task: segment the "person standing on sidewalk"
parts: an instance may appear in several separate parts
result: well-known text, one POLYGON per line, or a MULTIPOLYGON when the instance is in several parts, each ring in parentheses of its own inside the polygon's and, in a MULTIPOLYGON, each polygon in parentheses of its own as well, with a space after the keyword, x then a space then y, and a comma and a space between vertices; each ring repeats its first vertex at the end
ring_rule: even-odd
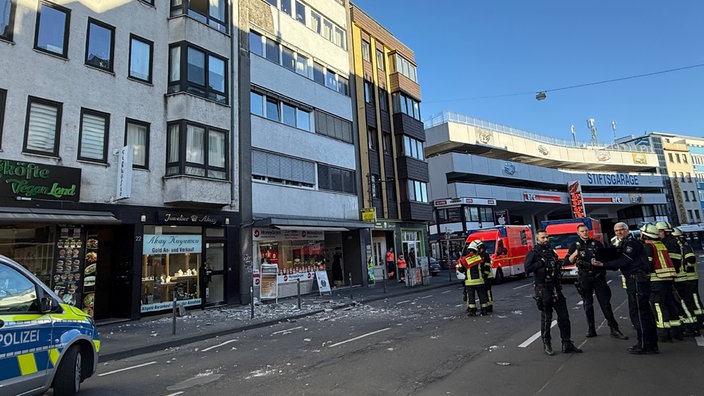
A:
POLYGON ((536 232, 536 244, 528 253, 526 257, 526 272, 535 274, 534 279, 535 298, 538 309, 541 313, 541 335, 545 354, 550 356, 554 355, 551 342, 551 326, 553 309, 556 313, 561 338, 563 353, 579 353, 583 351, 576 347, 571 339, 571 325, 565 297, 562 292, 562 286, 560 282, 561 271, 559 258, 549 243, 548 234, 543 228, 536 232))
POLYGON ((393 247, 390 247, 386 253, 385 260, 386 261, 387 273, 388 279, 394 279, 395 273, 395 256, 393 247))
POLYGON ((584 306, 588 327, 586 335, 588 338, 597 336, 594 313, 594 298, 595 294, 603 314, 610 328, 610 335, 615 338, 627 340, 627 336, 623 335, 614 316, 610 301, 612 294, 611 290, 606 280, 606 269, 592 266, 591 259, 595 257, 595 251, 604 247, 601 242, 589 237, 589 228, 584 224, 580 224, 577 228, 578 240, 571 245, 566 256, 566 261, 570 264, 576 264, 578 271, 578 279, 575 285, 584 302, 584 306))
POLYGON ((658 353, 658 340, 654 315, 649 302, 650 298, 650 283, 648 257, 643 243, 635 239, 629 232, 627 223, 619 222, 614 225, 614 231, 618 239, 618 248, 620 252, 620 256, 614 260, 602 262, 592 258, 592 265, 612 270, 620 270, 625 279, 626 290, 628 298, 630 320, 636 332, 637 343, 626 350, 630 353, 639 354, 658 353))
POLYGON ((399 254, 398 257, 397 263, 398 273, 399 283, 405 282, 406 274, 407 263, 406 262, 403 254, 399 254))

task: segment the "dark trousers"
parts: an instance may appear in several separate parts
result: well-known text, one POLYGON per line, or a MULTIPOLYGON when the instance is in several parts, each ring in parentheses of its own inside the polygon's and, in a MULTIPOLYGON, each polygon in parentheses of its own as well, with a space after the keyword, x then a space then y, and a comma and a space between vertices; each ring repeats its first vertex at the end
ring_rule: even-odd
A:
POLYGON ((478 296, 479 302, 480 311, 482 314, 486 313, 486 309, 488 304, 488 298, 486 289, 485 285, 477 285, 465 286, 467 293, 467 307, 469 313, 476 313, 477 308, 476 299, 478 296))
POLYGON ((628 299, 629 311, 630 320, 636 332, 638 346, 643 349, 648 349, 657 348, 657 334, 655 320, 650 303, 651 283, 647 274, 641 275, 630 275, 626 277, 626 287, 628 299))
POLYGON ((679 309, 676 304, 673 293, 674 281, 670 280, 651 281, 650 286, 651 293, 650 298, 650 302, 655 315, 655 320, 658 334, 664 341, 674 336, 678 336, 681 332, 681 323, 679 317, 679 309))
POLYGON ((681 308, 684 314, 684 318, 687 322, 686 327, 691 331, 699 330, 701 326, 701 321, 703 316, 702 305, 698 292, 698 280, 687 280, 673 283, 680 299, 677 303, 685 306, 681 308), (684 309, 686 307, 686 312, 684 309))
POLYGON ((539 299, 538 304, 541 311, 541 335, 543 342, 547 344, 551 342, 551 329, 553 309, 557 315, 557 321, 561 339, 563 343, 571 340, 571 326, 565 298, 561 291, 557 290, 553 287, 536 286, 536 297, 539 299))
POLYGON ((580 273, 578 282, 579 282, 578 289, 583 299, 588 328, 595 329, 594 304, 594 295, 595 295, 605 319, 611 329, 619 329, 618 323, 615 319, 610 301, 612 293, 604 274, 599 274, 596 276, 580 273))
POLYGON ((395 262, 393 261, 386 261, 387 271, 388 279, 394 279, 395 277, 395 262))

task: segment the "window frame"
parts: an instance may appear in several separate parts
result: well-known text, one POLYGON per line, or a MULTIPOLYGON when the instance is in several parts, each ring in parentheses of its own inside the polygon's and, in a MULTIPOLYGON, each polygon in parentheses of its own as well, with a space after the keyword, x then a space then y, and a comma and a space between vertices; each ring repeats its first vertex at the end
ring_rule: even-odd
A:
POLYGON ((95 162, 103 164, 107 164, 107 155, 109 138, 110 122, 110 114, 92 109, 82 107, 80 113, 80 119, 78 143, 77 158, 80 161, 95 162), (102 153, 101 158, 96 158, 85 156, 83 152, 84 148, 83 146, 84 138, 84 117, 87 115, 102 118, 104 121, 102 148, 102 153))
POLYGON ((14 41, 13 40, 14 24, 14 18, 16 11, 16 0, 3 0, 8 2, 10 6, 7 20, 7 24, 4 30, 0 30, 0 40, 6 40, 10 42, 14 41))
POLYGON ((166 176, 180 176, 199 177, 214 180, 219 180, 230 181, 229 161, 229 148, 228 146, 230 137, 227 130, 183 119, 167 123, 166 159, 166 176), (203 149, 202 147, 203 160, 203 164, 187 161, 187 152, 188 126, 203 129, 203 149), (224 138, 223 167, 215 166, 210 165, 211 161, 210 154, 210 136, 211 132, 222 133, 224 138), (171 131, 173 126, 178 126, 178 138, 177 157, 174 162, 170 157, 172 144, 172 138, 171 131), (204 175, 198 175, 186 172, 188 168, 200 169, 204 169, 204 175), (176 173, 169 173, 171 169, 177 169, 176 173), (225 177, 215 177, 216 174, 221 174, 225 177))
MULTIPOLYGON (((115 27, 100 21, 91 17, 88 17, 84 60, 84 64, 92 67, 111 72, 115 71, 114 70, 115 27), (109 57, 106 65, 89 61, 89 51, 93 42, 91 40, 91 27, 94 26, 104 29, 109 33, 109 57)), ((102 45, 104 43, 98 43, 102 45)))
POLYGON ((135 161, 133 161, 133 168, 145 169, 149 169, 149 161, 150 157, 149 155, 151 127, 150 123, 130 118, 126 118, 125 121, 124 146, 128 146, 128 139, 129 129, 130 125, 135 125, 146 128, 145 129, 144 160, 144 164, 139 164, 135 161))
POLYGON ((25 125, 22 153, 28 153, 58 157, 60 142, 62 117, 63 103, 37 97, 28 96, 25 125), (50 107, 54 107, 56 111, 54 126, 54 137, 53 135, 54 145, 52 149, 43 151, 31 148, 28 147, 30 130, 31 112, 33 104, 37 104, 50 107))
MULTIPOLYGON (((216 30, 224 33, 228 33, 228 2, 224 0, 219 0, 220 2, 217 8, 219 11, 221 5, 223 6, 222 13, 224 20, 222 20, 217 16, 211 15, 209 6, 207 15, 194 8, 191 7, 191 0, 171 0, 170 5, 170 16, 185 15, 216 30)), ((211 5, 208 0, 208 5, 211 5)))
POLYGON ((219 103, 229 104, 228 70, 229 66, 228 59, 217 54, 187 42, 182 42, 174 43, 169 46, 169 72, 168 93, 185 92, 219 103), (189 70, 190 50, 196 51, 203 54, 204 61, 202 71, 203 85, 191 79, 198 76, 191 76, 189 70), (222 73, 224 91, 222 92, 212 88, 210 78, 211 71, 210 68, 211 58, 217 59, 223 62, 224 69, 222 73), (175 51, 179 56, 178 62, 174 62, 173 58, 175 51), (173 71, 174 65, 178 65, 179 70, 173 71))
POLYGON ((371 44, 367 41, 363 39, 361 41, 361 55, 363 60, 367 62, 371 62, 371 44))
POLYGON ((69 43, 70 20, 71 10, 65 7, 42 0, 40 0, 35 26, 34 49, 45 53, 67 58, 69 43), (64 14, 63 38, 61 52, 59 52, 39 46, 40 32, 42 24, 42 14, 43 6, 64 14))
POLYGON ((131 33, 130 35, 129 48, 128 71, 128 78, 137 79, 135 80, 146 82, 151 84, 153 77, 153 59, 154 43, 150 40, 144 38, 131 33), (148 72, 148 77, 145 79, 138 76, 132 74, 133 48, 133 44, 135 41, 140 43, 145 44, 149 47, 148 72))

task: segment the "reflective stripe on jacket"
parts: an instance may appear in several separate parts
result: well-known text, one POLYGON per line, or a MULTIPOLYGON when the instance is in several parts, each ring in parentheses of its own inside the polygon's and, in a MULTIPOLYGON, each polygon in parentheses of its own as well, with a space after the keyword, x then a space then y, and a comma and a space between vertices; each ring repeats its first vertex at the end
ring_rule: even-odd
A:
POLYGON ((652 281, 669 280, 673 280, 676 274, 674 265, 671 260, 665 246, 662 242, 655 240, 645 240, 646 244, 652 247, 653 254, 648 256, 649 262, 650 260, 651 272, 650 277, 652 281))

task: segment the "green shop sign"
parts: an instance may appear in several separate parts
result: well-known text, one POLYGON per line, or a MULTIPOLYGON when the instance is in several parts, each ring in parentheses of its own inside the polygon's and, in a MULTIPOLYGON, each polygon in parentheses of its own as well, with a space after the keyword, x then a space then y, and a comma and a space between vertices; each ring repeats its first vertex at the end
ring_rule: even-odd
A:
POLYGON ((5 197, 50 200, 65 200, 79 202, 80 192, 81 169, 55 166, 11 160, 0 159, 0 196, 5 197))

